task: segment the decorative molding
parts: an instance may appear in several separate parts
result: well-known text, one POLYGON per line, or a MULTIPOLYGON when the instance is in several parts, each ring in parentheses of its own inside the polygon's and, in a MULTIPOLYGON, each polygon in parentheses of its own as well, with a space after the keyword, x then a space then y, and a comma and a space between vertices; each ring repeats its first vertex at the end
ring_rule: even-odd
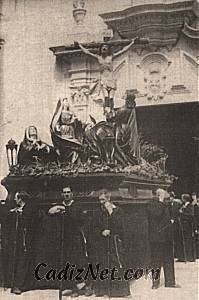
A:
POLYGON ((82 73, 88 72, 88 68, 80 68, 78 69, 72 69, 68 70, 68 72, 71 76, 71 74, 82 73))
POLYGON ((186 57, 191 63, 196 65, 198 68, 199 64, 199 56, 197 57, 195 57, 184 51, 182 51, 184 57, 186 57))
POLYGON ((172 85, 171 90, 167 93, 170 94, 178 94, 187 93, 191 93, 190 90, 188 90, 183 84, 181 85, 172 85))
POLYGON ((185 22, 184 27, 182 31, 184 34, 185 35, 189 38, 193 39, 197 39, 198 41, 199 37, 199 29, 193 27, 187 24, 187 22, 185 22))
POLYGON ((155 61, 156 62, 163 62, 169 66, 172 62, 166 55, 161 52, 155 52, 147 54, 142 58, 142 59, 141 63, 137 65, 138 67, 142 69, 146 64, 151 63, 155 61))

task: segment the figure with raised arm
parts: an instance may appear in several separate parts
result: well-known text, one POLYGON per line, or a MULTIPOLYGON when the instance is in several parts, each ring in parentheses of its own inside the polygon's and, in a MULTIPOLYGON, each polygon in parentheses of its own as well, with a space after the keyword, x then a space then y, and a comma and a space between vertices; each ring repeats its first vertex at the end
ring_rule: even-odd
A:
POLYGON ((117 84, 116 79, 114 74, 113 63, 114 59, 130 49, 131 46, 140 41, 145 41, 146 43, 146 39, 141 40, 138 38, 134 38, 129 44, 119 51, 118 51, 114 53, 112 52, 109 44, 108 43, 104 43, 100 46, 99 53, 100 54, 95 54, 90 51, 83 46, 82 44, 78 43, 77 43, 81 49, 85 54, 97 59, 98 62, 100 66, 100 77, 91 89, 91 93, 98 93, 98 95, 102 94, 104 101, 104 107, 109 107, 112 109, 114 106, 114 98, 115 92, 117 88, 117 84))
POLYGON ((79 131, 81 123, 74 114, 71 110, 70 106, 70 102, 68 98, 59 99, 54 115, 52 119, 50 127, 52 140, 55 148, 61 160, 66 161, 70 161, 74 163, 78 158, 79 150, 81 146, 81 139, 79 131))

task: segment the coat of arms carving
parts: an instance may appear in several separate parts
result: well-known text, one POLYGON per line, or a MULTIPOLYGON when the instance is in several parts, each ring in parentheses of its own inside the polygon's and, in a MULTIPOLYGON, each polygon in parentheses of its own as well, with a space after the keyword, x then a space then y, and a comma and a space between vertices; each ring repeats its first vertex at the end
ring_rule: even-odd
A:
POLYGON ((164 98, 164 97, 167 92, 168 87, 167 86, 167 70, 171 62, 162 54, 160 53, 152 53, 154 54, 149 54, 143 58, 142 62, 139 66, 143 72, 144 74, 144 96, 146 96, 148 100, 151 100, 158 101, 164 98))

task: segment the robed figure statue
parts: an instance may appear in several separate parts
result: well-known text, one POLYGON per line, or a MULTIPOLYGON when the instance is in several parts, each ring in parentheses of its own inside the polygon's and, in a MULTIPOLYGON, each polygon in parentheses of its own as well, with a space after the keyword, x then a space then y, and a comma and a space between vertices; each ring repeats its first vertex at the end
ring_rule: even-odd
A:
POLYGON ((34 126, 28 126, 30 127, 26 128, 24 138, 20 145, 18 155, 18 163, 21 165, 27 165, 31 163, 44 162, 53 161, 51 160, 56 160, 56 154, 53 147, 42 141, 41 140, 38 135, 38 131, 36 127, 34 126))
POLYGON ((96 155, 103 161, 107 163, 118 163, 124 167, 128 165, 133 165, 137 164, 140 156, 139 145, 139 141, 137 125, 135 107, 135 95, 131 91, 127 91, 125 99, 125 104, 120 108, 116 109, 112 109, 106 116, 107 121, 100 122, 95 125, 90 129, 85 132, 85 141, 93 152, 96 155))
POLYGON ((70 107, 68 97, 63 99, 59 99, 54 115, 52 119, 50 127, 52 140, 61 161, 65 161, 75 163, 78 158, 78 154, 80 150, 82 145, 81 141, 80 122, 72 111, 70 107))

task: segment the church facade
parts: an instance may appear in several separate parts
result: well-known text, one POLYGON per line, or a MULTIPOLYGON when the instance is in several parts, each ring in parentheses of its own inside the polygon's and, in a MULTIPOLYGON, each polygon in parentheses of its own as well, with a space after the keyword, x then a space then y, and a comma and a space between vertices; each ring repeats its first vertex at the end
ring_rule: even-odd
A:
POLYGON ((1 143, 1 177, 5 176, 7 172, 5 145, 11 137, 19 144, 22 139, 26 127, 30 125, 36 125, 43 141, 50 142, 49 126, 56 103, 59 98, 69 97, 73 112, 84 122, 89 123, 91 116, 98 121, 103 118, 103 100, 101 96, 92 92, 92 87, 100 73, 99 64, 95 59, 84 54, 74 41, 82 43, 86 48, 94 53, 98 53, 100 47, 104 41, 110 43, 113 52, 118 51, 137 37, 148 38, 148 44, 138 44, 133 46, 126 52, 114 60, 113 72, 117 82, 117 87, 113 103, 117 107, 124 105, 124 97, 126 90, 133 90, 136 96, 137 114, 139 128, 149 141, 164 147, 168 155, 167 167, 169 171, 179 178, 176 187, 179 192, 190 192, 198 189, 197 181, 198 143, 199 130, 197 121, 199 112, 198 93, 198 73, 199 9, 197 1, 131 1, 123 0, 116 4, 114 0, 104 1, 73 1, 53 0, 37 1, 13 0, 11 1, 1 1, 1 27, 0 38, 1 48, 0 52, 1 122, 0 133, 1 143))

